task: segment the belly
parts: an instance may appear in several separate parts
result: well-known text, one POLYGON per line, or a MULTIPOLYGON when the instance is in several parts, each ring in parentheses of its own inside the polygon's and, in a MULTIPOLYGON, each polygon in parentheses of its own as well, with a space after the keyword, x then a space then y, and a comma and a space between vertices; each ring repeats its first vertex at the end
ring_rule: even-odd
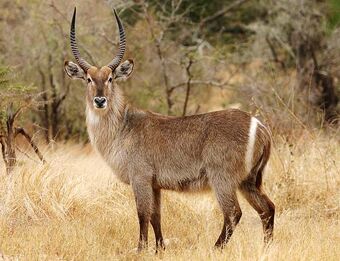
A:
POLYGON ((161 170, 155 178, 155 182, 154 182, 156 186, 162 189, 178 191, 195 192, 201 191, 210 190, 209 180, 205 168, 195 168, 193 169, 171 170, 161 170))
POLYGON ((111 151, 112 152, 103 159, 108 163, 114 174, 118 179, 124 183, 129 184, 131 183, 130 179, 130 175, 137 175, 143 172, 152 173, 153 177, 153 186, 162 189, 178 191, 192 191, 190 192, 210 190, 210 186, 207 171, 202 165, 203 163, 199 161, 187 161, 185 165, 182 161, 171 161, 165 159, 156 163, 153 161, 148 161, 139 155, 132 156, 122 150, 111 151), (140 166, 136 165, 138 161, 140 166))

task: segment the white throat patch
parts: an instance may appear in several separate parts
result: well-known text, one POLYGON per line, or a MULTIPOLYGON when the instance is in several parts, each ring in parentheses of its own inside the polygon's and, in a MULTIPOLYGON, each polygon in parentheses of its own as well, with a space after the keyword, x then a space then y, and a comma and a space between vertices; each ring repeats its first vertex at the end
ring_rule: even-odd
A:
POLYGON ((86 113, 86 118, 87 122, 91 125, 97 125, 99 123, 100 119, 100 118, 96 113, 91 110, 92 109, 87 108, 86 113))

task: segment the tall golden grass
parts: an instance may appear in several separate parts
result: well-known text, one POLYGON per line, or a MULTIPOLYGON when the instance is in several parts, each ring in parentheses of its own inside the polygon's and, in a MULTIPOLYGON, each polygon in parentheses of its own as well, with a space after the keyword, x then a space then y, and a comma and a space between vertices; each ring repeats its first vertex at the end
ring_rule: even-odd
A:
POLYGON ((188 260, 340 260, 340 203, 340 162, 339 141, 336 137, 330 138, 318 133, 313 138, 308 133, 290 145, 277 137, 275 147, 264 177, 264 188, 275 203, 277 212, 275 223, 274 240, 268 248, 263 247, 263 235, 261 223, 257 213, 239 196, 243 215, 241 221, 224 251, 214 250, 213 245, 219 234, 222 224, 222 215, 212 193, 200 194, 183 194, 172 192, 163 192, 162 221, 167 250, 155 256, 153 231, 150 229, 149 249, 139 254, 135 250, 138 238, 138 224, 133 195, 130 187, 117 181, 101 158, 87 148, 74 145, 59 145, 57 149, 44 151, 49 164, 41 165, 22 156, 19 160, 19 165, 11 177, 0 175, 0 259, 9 260, 133 260, 141 259, 188 260))

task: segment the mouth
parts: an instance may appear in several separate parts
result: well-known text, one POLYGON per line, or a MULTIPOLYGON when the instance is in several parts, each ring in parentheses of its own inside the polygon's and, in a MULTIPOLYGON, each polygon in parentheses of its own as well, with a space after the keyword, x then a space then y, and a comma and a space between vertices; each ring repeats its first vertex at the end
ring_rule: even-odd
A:
POLYGON ((94 104, 96 103, 93 104, 95 109, 97 109, 102 110, 106 108, 108 106, 105 104, 94 104))

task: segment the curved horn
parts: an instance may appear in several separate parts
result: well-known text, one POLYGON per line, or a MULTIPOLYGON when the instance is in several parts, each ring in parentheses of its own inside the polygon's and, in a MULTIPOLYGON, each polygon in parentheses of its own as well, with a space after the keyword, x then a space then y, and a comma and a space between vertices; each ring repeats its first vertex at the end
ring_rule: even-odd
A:
POLYGON ((86 72, 92 66, 80 56, 80 53, 77 45, 75 33, 75 28, 76 12, 76 8, 75 6, 74 11, 71 25, 70 34, 70 41, 72 52, 77 62, 82 69, 86 72))
POLYGON ((114 8, 114 13, 119 30, 119 49, 117 54, 115 57, 107 66, 113 71, 116 69, 122 60, 123 57, 126 49, 126 38, 124 28, 119 17, 118 16, 114 8))

